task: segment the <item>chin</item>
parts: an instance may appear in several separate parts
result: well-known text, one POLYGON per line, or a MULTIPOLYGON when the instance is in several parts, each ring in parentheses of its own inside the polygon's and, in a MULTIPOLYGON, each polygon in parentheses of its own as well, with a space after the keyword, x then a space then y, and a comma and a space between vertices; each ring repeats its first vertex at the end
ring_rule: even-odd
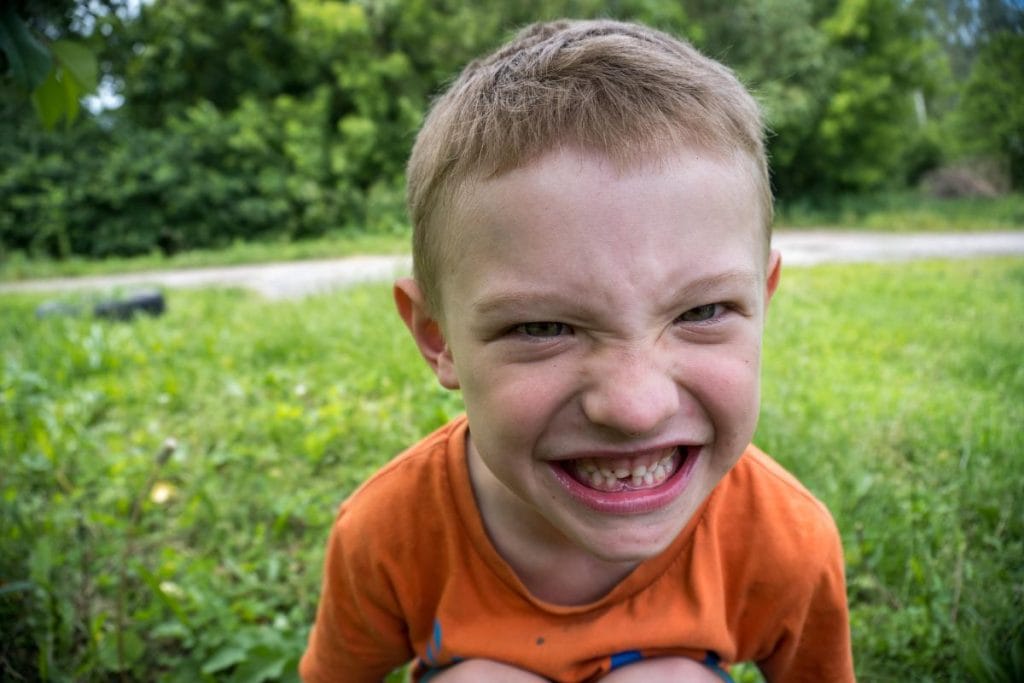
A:
MULTIPOLYGON (((596 535, 588 534, 586 538, 577 539, 577 543, 592 556, 601 561, 614 564, 637 564, 659 555, 671 545, 685 526, 685 522, 681 525, 674 525, 661 531, 645 528, 641 534, 636 534, 633 529, 596 535)), ((629 524, 634 527, 638 522, 632 519, 629 524)))

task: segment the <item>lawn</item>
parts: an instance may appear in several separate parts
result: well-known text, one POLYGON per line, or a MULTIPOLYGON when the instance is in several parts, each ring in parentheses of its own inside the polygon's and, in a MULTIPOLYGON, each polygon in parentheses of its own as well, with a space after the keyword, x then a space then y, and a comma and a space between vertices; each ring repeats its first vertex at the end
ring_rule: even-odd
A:
MULTIPOLYGON (((125 324, 74 317, 35 319, 36 297, 0 296, 0 624, 0 679, 108 680, 122 670, 130 680, 292 680, 316 604, 324 539, 335 507, 361 480, 405 445, 460 411, 459 398, 437 387, 393 314, 388 286, 376 285, 295 302, 272 302, 238 291, 170 292, 168 314, 125 324)), ((1024 663, 1024 259, 888 264, 789 269, 770 312, 765 347, 764 408, 756 441, 800 477, 832 509, 844 537, 857 671, 861 681, 1022 680, 1024 663)))
POLYGON ((949 198, 930 197, 914 190, 861 195, 850 195, 815 201, 811 199, 777 202, 777 224, 783 228, 829 227, 887 232, 915 232, 946 231, 969 232, 989 230, 1024 230, 1024 194, 1014 193, 992 198, 971 197, 949 198))

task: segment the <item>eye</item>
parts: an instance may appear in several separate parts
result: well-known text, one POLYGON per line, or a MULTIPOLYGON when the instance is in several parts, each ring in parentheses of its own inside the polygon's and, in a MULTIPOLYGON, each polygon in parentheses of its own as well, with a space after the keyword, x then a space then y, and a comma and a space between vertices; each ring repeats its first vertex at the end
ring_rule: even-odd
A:
POLYGON ((551 338, 566 334, 571 334, 571 328, 567 325, 563 323, 546 321, 522 323, 515 327, 514 331, 527 337, 540 338, 551 338))
POLYGON ((688 310, 681 314, 676 320, 680 322, 702 322, 710 320, 716 317, 719 314, 720 304, 705 304, 688 310))

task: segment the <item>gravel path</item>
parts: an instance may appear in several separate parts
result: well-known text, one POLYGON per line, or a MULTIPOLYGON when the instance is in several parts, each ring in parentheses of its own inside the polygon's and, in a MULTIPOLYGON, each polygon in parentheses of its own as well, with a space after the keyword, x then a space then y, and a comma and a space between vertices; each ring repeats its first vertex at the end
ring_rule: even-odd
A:
MULTIPOLYGON (((0 284, 0 292, 54 292, 84 290, 124 290, 151 286, 171 288, 206 287, 244 287, 274 299, 296 298, 361 282, 387 280, 410 271, 410 258, 406 256, 359 256, 346 258, 251 265, 153 271, 131 274, 33 280, 0 284)), ((822 230, 776 231, 772 245, 781 250, 784 266, 804 266, 830 262, 875 262, 933 258, 967 258, 1007 255, 1024 256, 1024 232, 886 234, 882 233, 822 230)))

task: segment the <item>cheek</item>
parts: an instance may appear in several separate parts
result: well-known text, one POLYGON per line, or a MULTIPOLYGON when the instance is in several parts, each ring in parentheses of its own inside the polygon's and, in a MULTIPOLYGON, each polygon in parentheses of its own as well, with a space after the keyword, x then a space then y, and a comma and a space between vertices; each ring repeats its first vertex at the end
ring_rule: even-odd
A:
POLYGON ((555 416, 571 392, 564 378, 552 364, 533 366, 513 366, 479 363, 472 367, 463 375, 472 379, 461 386, 468 412, 487 421, 489 431, 501 431, 503 437, 539 430, 555 416))
POLYGON ((760 370, 759 348, 755 343, 734 348, 727 353, 722 353, 722 349, 708 349, 705 353, 691 354, 684 370, 687 388, 703 405, 716 422, 727 420, 739 424, 756 417, 759 398, 760 370))

